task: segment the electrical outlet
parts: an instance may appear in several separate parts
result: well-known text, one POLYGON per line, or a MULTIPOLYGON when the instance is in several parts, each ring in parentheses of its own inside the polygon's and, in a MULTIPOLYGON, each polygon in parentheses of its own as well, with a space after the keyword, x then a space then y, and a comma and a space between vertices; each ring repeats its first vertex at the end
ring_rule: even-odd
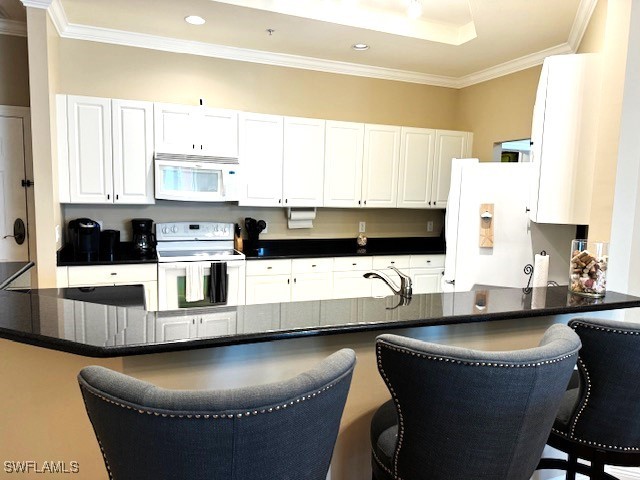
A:
POLYGON ((56 225, 55 228, 55 239, 56 243, 60 242, 61 238, 61 230, 60 225, 56 225))
POLYGON ((103 221, 101 220, 95 220, 96 224, 97 222, 100 228, 100 230, 103 230, 103 221))
POLYGON ((362 221, 360 221, 359 224, 359 233, 365 233, 366 229, 366 222, 362 221))
POLYGON ((265 234, 268 233, 268 223, 265 222, 266 226, 265 227, 262 231, 261 234, 265 234))
POLYGON ((433 232, 434 224, 433 226, 433 221, 428 221, 427 224, 427 232, 433 232))

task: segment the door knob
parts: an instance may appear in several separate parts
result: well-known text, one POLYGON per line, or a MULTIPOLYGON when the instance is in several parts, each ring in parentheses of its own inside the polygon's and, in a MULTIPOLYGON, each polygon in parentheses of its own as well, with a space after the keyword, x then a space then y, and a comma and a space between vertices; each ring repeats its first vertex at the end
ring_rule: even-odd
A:
POLYGON ((3 236, 3 239, 10 238, 14 238, 15 242, 19 245, 23 244, 26 238, 26 228, 24 223, 22 219, 19 218, 15 220, 13 230, 13 235, 7 235, 3 236))

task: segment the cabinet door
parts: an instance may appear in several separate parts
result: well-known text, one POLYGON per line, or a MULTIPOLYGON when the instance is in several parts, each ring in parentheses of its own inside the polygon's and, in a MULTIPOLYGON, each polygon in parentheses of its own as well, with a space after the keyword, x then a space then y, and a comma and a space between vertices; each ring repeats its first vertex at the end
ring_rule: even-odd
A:
POLYGON ((174 317, 160 317, 156 318, 155 333, 155 337, 156 341, 169 341, 193 338, 197 337, 197 332, 196 317, 192 316, 178 316, 174 317))
POLYGON ((196 151, 194 127, 194 122, 192 114, 194 107, 184 105, 155 103, 154 106, 154 146, 155 152, 175 154, 192 154, 196 151))
POLYGON ((291 301, 303 301, 327 299, 331 298, 333 293, 332 288, 332 272, 318 272, 316 273, 298 273, 293 275, 293 283, 291 291, 291 301))
POLYGON ((236 334, 237 330, 237 311, 230 311, 226 312, 220 312, 200 315, 196 321, 197 329, 197 337, 201 338, 206 337, 212 337, 236 334))
POLYGON ((410 274, 413 284, 413 293, 417 294, 438 293, 442 291, 441 285, 441 281, 443 274, 443 268, 417 268, 410 270, 410 274))
POLYGON ((371 280, 364 278, 363 275, 366 271, 353 271, 351 272, 334 272, 333 277, 333 298, 337 299, 344 298, 370 297, 372 293, 372 284, 371 280))
POLYGON ((384 207, 389 208, 396 207, 397 197, 400 139, 401 127, 380 125, 365 125, 365 133, 362 189, 363 207, 378 208, 384 207))
POLYGON ((112 100, 113 149, 113 168, 114 202, 124 204, 154 204, 153 159, 153 104, 148 102, 121 100, 112 100))
POLYGON ((70 191, 70 202, 75 203, 113 203, 111 113, 111 99, 90 97, 68 96, 67 100, 70 191))
POLYGON ((274 275, 272 276, 265 275, 261 276, 246 276, 246 305, 256 304, 279 303, 289 302, 291 298, 290 275, 274 275))
POLYGON ((402 127, 401 132, 400 162, 399 173, 397 208, 429 208, 431 204, 432 177, 435 143, 435 131, 430 129, 402 127))
POLYGON ((283 150, 283 117, 279 116, 247 113, 242 113, 240 117, 240 142, 239 159, 244 187, 241 196, 240 205, 247 206, 282 206, 282 172, 283 150))
POLYGON ((323 193, 325 130, 325 120, 285 117, 284 122, 283 177, 283 193, 284 205, 288 207, 317 207, 323 205, 323 193))
POLYGON ((197 116, 198 130, 199 135, 196 144, 196 151, 199 146, 201 154, 208 156, 223 158, 238 158, 238 115, 237 111, 206 108, 197 116))
POLYGON ((468 132, 437 130, 435 135, 435 156, 433 176, 431 205, 437 208, 446 208, 451 180, 451 166, 453 158, 467 158, 470 154, 471 150, 472 134, 468 132))
POLYGON ((361 204, 362 182, 362 169, 364 138, 364 124, 347 122, 326 121, 324 184, 324 207, 357 207, 361 204))

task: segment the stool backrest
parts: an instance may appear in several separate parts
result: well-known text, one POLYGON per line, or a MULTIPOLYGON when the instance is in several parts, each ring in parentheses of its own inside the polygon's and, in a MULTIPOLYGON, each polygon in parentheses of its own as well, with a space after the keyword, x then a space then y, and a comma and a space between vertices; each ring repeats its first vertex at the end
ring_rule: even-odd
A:
POLYGON ((328 357, 316 367, 289 380, 272 384, 227 390, 201 391, 167 390, 104 368, 95 366, 84 368, 78 376, 82 394, 111 478, 115 480, 199 479, 216 480, 259 480, 292 479, 325 480, 330 462, 355 363, 355 355, 352 350, 344 349, 328 357))
POLYGON ((566 325, 554 325, 547 330, 538 347, 519 351, 490 352, 440 345, 392 335, 381 335, 377 341, 378 368, 392 395, 399 419, 398 436, 390 474, 395 478, 418 480, 466 480, 470 479, 515 480, 529 479, 536 467, 577 359, 580 340, 566 325))
POLYGON ((599 319, 593 319, 574 319, 568 324, 580 337, 583 347, 580 352, 578 363, 581 383, 580 398, 568 424, 571 438, 585 444, 623 451, 640 451, 640 324, 599 319))

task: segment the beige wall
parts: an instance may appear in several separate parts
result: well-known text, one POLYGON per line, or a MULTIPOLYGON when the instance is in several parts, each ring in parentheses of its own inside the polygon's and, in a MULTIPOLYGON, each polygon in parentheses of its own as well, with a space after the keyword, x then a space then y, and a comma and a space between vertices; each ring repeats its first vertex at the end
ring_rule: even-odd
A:
POLYGON ((456 125, 458 130, 472 131, 474 135, 473 149, 472 156, 478 158, 482 161, 492 161, 494 143, 503 141, 530 138, 533 108, 541 67, 534 67, 522 71, 461 89, 458 103, 456 125))
POLYGON ((594 240, 609 241, 611 229, 617 158, 621 116, 629 30, 631 0, 600 0, 593 15, 588 29, 578 52, 600 53, 602 81, 600 104, 597 114, 599 119, 596 144, 596 162, 594 170, 594 185, 591 202, 589 237, 594 240))
POLYGON ((4 35, 0 34, 0 105, 24 106, 29 107, 29 75, 27 45, 27 39, 23 37, 4 35))
POLYGON ((57 53, 58 37, 48 15, 45 10, 29 8, 27 12, 28 30, 29 68, 31 77, 30 86, 33 155, 33 177, 36 187, 33 191, 35 210, 35 231, 29 233, 35 236, 35 258, 37 274, 32 276, 35 286, 43 288, 56 286, 56 251, 60 244, 55 237, 56 226, 62 223, 62 214, 58 199, 57 154, 57 135, 55 123, 55 98, 51 93, 57 89, 57 53))
POLYGON ((363 122, 449 129, 454 129, 457 91, 453 89, 265 65, 74 40, 62 39, 60 43, 60 93, 180 103, 198 105, 198 98, 205 98, 207 105, 256 112, 363 122))

